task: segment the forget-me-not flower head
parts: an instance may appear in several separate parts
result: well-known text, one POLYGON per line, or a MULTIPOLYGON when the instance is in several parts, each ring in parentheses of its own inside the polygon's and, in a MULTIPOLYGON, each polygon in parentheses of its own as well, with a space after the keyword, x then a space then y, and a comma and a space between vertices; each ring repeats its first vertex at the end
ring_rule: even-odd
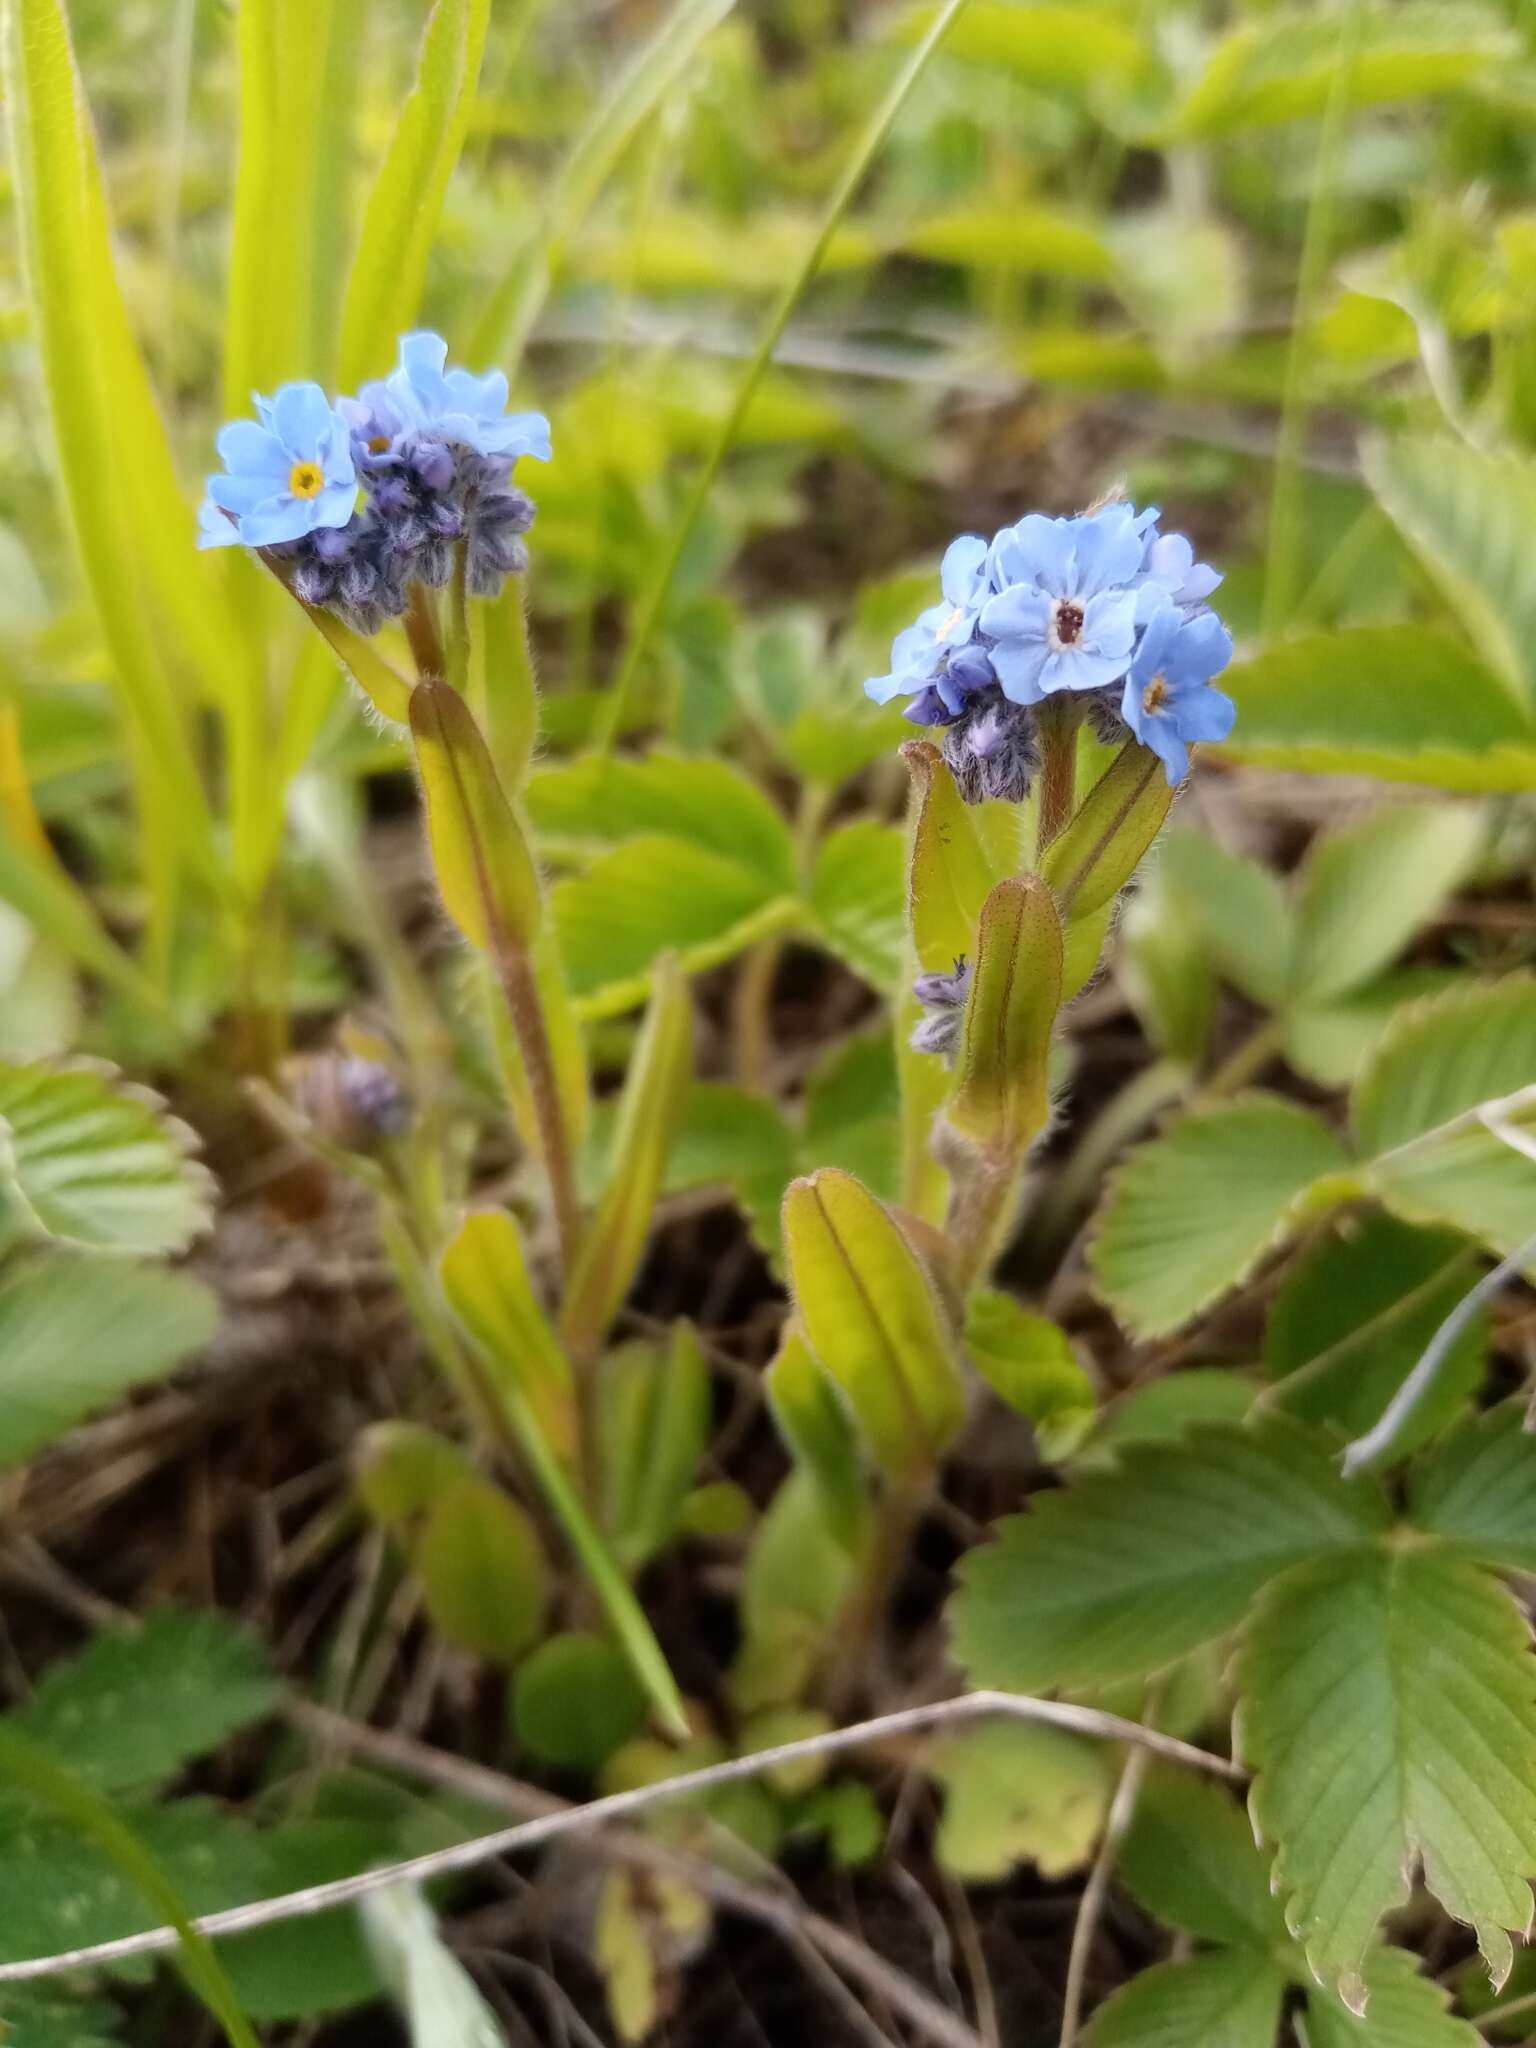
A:
POLYGON ((1138 589, 1146 545, 1133 512, 1117 502, 1088 515, 1058 520, 1034 513, 998 535, 991 548, 991 569, 997 592, 980 611, 980 630, 992 642, 991 658, 1005 694, 1016 704, 1031 704, 1059 690, 1094 690, 1116 681, 1127 671, 1134 645, 1138 589))
POLYGON ((507 415, 508 379, 499 369, 477 376, 462 368, 447 369, 447 343, 431 331, 416 331, 400 338, 398 367, 383 381, 387 397, 402 419, 405 432, 473 449, 480 456, 512 461, 525 454, 547 462, 551 450, 547 418, 535 411, 507 415))
POLYGON ((200 547, 234 544, 262 548, 296 540, 321 529, 343 527, 351 517, 358 493, 348 425, 317 383, 303 381, 283 384, 272 398, 256 397, 258 420, 240 419, 223 426, 216 441, 225 470, 208 478, 206 499, 198 517, 200 547))
POLYGON ((994 671, 985 651, 973 643, 957 646, 947 643, 942 635, 956 607, 944 601, 925 610, 914 624, 898 633, 893 643, 891 673, 865 681, 866 694, 881 705, 904 693, 912 698, 905 714, 919 724, 940 724, 958 715, 968 694, 992 684, 994 671))
POLYGON ((1153 514, 1145 527, 1145 548, 1140 605, 1140 616, 1144 623, 1165 601, 1190 610, 1205 603, 1224 578, 1208 563, 1196 562, 1192 543, 1181 533, 1160 534, 1153 514))
POLYGON ((1228 666, 1234 648, 1230 634, 1216 615, 1206 610, 1191 617, 1167 603, 1149 619, 1125 681, 1120 713, 1138 740, 1162 759, 1169 785, 1177 785, 1189 772, 1189 744, 1222 740, 1231 732, 1237 712, 1232 699, 1212 685, 1212 679, 1228 666))
POLYGON ((944 602, 934 638, 943 646, 960 647, 972 639, 981 611, 992 593, 989 544, 978 535, 963 535, 951 543, 941 562, 940 581, 944 602))

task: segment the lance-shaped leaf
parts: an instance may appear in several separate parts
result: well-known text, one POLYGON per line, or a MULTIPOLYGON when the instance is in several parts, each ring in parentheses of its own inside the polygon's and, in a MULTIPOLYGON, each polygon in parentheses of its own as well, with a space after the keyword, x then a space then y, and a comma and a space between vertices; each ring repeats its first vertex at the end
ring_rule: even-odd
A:
POLYGON ((912 800, 915 812, 908 864, 908 905, 912 942, 923 971, 948 971, 960 957, 972 954, 981 907, 997 878, 970 807, 965 804, 938 749, 928 742, 911 741, 901 748, 912 778, 912 800))
POLYGON ((1158 758, 1140 745, 1127 744, 1082 802, 1064 831, 1051 843, 1041 869, 1056 894, 1064 915, 1074 921, 1084 918, 1111 900, 1131 875, 1166 818, 1173 796, 1158 758))
POLYGON ((965 1015, 958 1085, 947 1114, 954 1129, 990 1150, 1017 1151, 1027 1144, 1045 1123, 1048 1110, 1048 1051, 1061 997, 1063 966, 1063 931, 1051 893, 1038 876, 1025 876, 1000 882, 986 900, 980 919, 974 975, 965 1015))
POLYGON ((833 1168, 791 1182, 784 1201, 783 1226, 793 1289, 805 1333, 820 1363, 843 1391, 881 1466, 895 1475, 924 1471, 954 1436, 964 1417, 964 1396, 951 1338, 928 1274, 887 1210, 852 1176, 833 1168))
POLYGON ((642 1255, 672 1142, 680 1122, 692 1070, 691 1009, 687 982, 675 960, 665 960, 659 965, 652 997, 621 1098, 606 1186, 569 1278, 560 1327, 567 1346, 578 1358, 591 1356, 630 1288, 642 1255))
POLYGON ((855 1552, 865 1524, 867 1504, 857 1439, 846 1412, 801 1332, 791 1324, 786 1330, 778 1352, 764 1376, 764 1386, 773 1416, 796 1462, 809 1474, 818 1494, 825 1521, 845 1550, 855 1552))
POLYGON ((605 1359, 598 1404, 608 1525, 619 1560, 633 1571, 661 1550, 676 1534, 683 1506, 707 1441, 710 1410, 710 1374, 696 1333, 687 1321, 678 1321, 667 1349, 645 1342, 621 1346, 605 1359))
POLYGON ((390 724, 403 726, 410 721, 411 684, 376 648, 371 641, 348 626, 333 613, 295 598, 303 612, 373 707, 390 724))
POLYGON ((554 1452, 568 1462, 575 1456, 576 1416, 571 1367, 535 1295, 516 1222, 503 1210, 481 1210, 467 1216, 441 1258, 440 1274, 446 1299, 498 1378, 505 1375, 522 1393, 554 1452))
POLYGON ((538 878, 523 832, 499 784, 485 742, 465 701, 444 682, 418 683, 410 698, 410 722, 427 806, 429 835, 436 877, 447 910, 466 938, 481 951, 530 950, 539 930, 541 902, 538 878))
MULTIPOLYGON (((585 1044, 553 926, 544 922, 532 952, 533 978, 548 1040, 568 1143, 574 1150, 579 1148, 587 1130, 591 1107, 590 1081, 585 1044)), ((493 1056, 520 1138, 533 1155, 543 1158, 543 1138, 523 1051, 492 966, 485 962, 479 985, 493 1056)))

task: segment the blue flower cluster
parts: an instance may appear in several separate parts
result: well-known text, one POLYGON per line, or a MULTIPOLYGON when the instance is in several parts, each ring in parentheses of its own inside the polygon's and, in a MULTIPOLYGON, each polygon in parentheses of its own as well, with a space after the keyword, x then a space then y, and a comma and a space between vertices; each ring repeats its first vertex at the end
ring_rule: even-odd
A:
POLYGON ((906 693, 913 722, 944 728, 944 753, 965 799, 1022 799, 1040 758, 1032 707, 1060 691, 1079 696, 1105 739, 1131 734, 1161 758, 1170 785, 1188 774, 1190 743, 1226 738, 1236 717, 1232 700, 1210 684, 1231 660, 1232 638, 1206 602, 1221 579, 1181 534, 1160 534, 1155 507, 1139 513, 1120 501, 1070 519, 1031 514, 988 541, 972 534, 953 541, 941 566, 942 599, 894 640, 891 674, 867 681, 866 693, 881 704, 906 693))
POLYGON ((439 588, 452 574, 455 546, 463 543, 467 586, 474 595, 493 595, 528 559, 522 538, 533 518, 533 504, 509 479, 519 456, 550 459, 549 423, 538 413, 507 414, 508 383, 501 371, 481 376, 446 366, 447 345, 439 335, 420 331, 401 337, 397 368, 333 405, 317 383, 296 381, 255 402, 258 419, 229 422, 217 437, 223 472, 210 477, 198 520, 201 547, 240 544, 266 551, 292 590, 306 603, 329 608, 366 633, 405 611, 413 581, 439 588))

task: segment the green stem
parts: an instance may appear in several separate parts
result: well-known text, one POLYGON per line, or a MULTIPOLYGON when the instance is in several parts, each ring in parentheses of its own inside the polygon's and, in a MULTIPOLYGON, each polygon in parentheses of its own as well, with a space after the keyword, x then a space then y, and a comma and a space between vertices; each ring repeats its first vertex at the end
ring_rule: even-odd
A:
POLYGON ((581 1235, 581 1211, 575 1183, 574 1166, 552 1049, 531 957, 521 950, 508 947, 500 951, 495 964, 526 1071, 542 1157, 551 1193, 563 1271, 568 1275, 573 1267, 581 1235))
POLYGON ((728 413, 685 501, 684 509, 643 595, 593 743, 599 753, 610 752, 623 727, 635 683, 646 658, 681 561, 719 473, 797 304, 819 269, 841 221, 923 72, 967 0, 946 0, 860 137, 823 210, 818 225, 799 263, 781 293, 739 381, 728 413))
POLYGON ((410 584, 407 607, 403 622, 419 679, 446 678, 448 665, 440 628, 435 593, 417 580, 410 584))
POLYGON ((1066 692, 1045 699, 1037 708, 1036 717, 1041 749, 1041 771, 1039 779, 1039 807, 1035 856, 1037 868, 1050 845, 1061 834, 1072 817, 1075 801, 1077 755, 1077 711, 1066 692))
POLYGON ((828 1712, 841 1719, 868 1685, 872 1653, 876 1645, 933 1476, 926 1472, 891 1478, 875 1508, 872 1526, 852 1584, 831 1632, 836 1651, 822 1691, 828 1712))
POLYGON ((1284 1038, 1284 1020, 1271 1017, 1238 1046, 1212 1073, 1192 1099, 1197 1104, 1234 1093, 1254 1077, 1280 1049, 1284 1038))
MULTIPOLYGON (((445 672, 447 681, 462 694, 466 691, 470 675, 471 643, 467 583, 467 539, 462 538, 455 544, 449 593, 448 628, 445 652, 445 672)), ((473 518, 473 492, 466 516, 473 518)))
POLYGON ((956 1247, 956 1286, 964 1297, 988 1274, 1010 1228, 1025 1155, 1011 1148, 981 1153, 952 1168, 954 1185, 944 1231, 956 1247))

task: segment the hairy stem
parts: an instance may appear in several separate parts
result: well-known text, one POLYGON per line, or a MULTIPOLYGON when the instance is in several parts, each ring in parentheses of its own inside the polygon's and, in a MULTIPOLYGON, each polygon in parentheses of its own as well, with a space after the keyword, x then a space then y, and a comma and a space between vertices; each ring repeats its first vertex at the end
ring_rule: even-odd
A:
POLYGON ((892 1478, 877 1505, 867 1547, 859 1561, 855 1578, 833 1630, 836 1652, 824 1689, 827 1710, 838 1717, 867 1686, 872 1656, 923 1505, 930 1474, 892 1478))
POLYGON ((1065 693, 1044 700, 1037 708, 1037 724, 1041 744, 1042 764, 1039 782, 1039 805, 1036 848, 1036 865, 1068 823, 1074 810, 1076 779, 1076 710, 1065 693))
POLYGON ((570 1273, 581 1234, 581 1212, 575 1184, 573 1160, 550 1040, 531 960, 526 952, 508 945, 497 948, 496 968, 527 1075, 542 1157, 551 1192, 563 1271, 570 1273))
POLYGON ((420 680, 447 678, 448 666, 440 628, 435 593, 417 580, 410 585, 403 623, 420 680))

